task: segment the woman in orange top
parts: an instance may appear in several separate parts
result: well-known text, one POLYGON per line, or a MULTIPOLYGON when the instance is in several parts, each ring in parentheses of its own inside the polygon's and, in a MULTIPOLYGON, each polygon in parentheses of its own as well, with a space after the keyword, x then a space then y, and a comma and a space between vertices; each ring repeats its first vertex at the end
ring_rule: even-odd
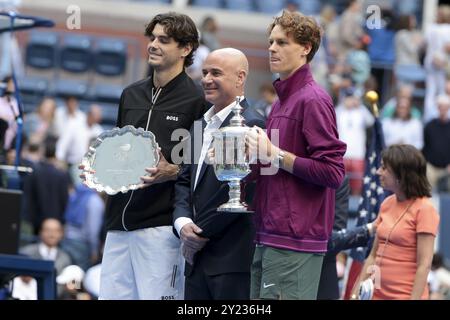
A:
POLYGON ((431 188, 426 176, 426 162, 422 154, 417 149, 410 145, 392 145, 382 153, 382 164, 377 173, 380 177, 380 182, 384 189, 392 191, 393 195, 385 199, 381 205, 379 215, 375 222, 377 233, 370 255, 366 260, 361 273, 352 292, 352 298, 357 298, 360 282, 371 277, 374 282, 373 300, 410 299, 428 299, 427 277, 430 269, 433 255, 435 237, 438 231, 439 217, 429 198, 431 188))

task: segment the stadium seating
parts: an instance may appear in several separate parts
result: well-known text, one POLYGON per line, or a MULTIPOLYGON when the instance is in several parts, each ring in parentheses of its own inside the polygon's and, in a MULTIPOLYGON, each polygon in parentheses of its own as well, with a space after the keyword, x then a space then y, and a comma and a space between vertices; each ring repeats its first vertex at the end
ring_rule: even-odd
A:
POLYGON ((257 0, 259 1, 256 1, 257 6, 257 10, 260 12, 273 15, 281 11, 285 6, 285 1, 262 0, 261 0, 257 0))
POLYGON ((127 53, 127 46, 126 42, 118 39, 113 39, 101 38, 96 43, 96 47, 94 51, 94 70, 98 73, 102 75, 109 76, 119 76, 124 74, 126 69, 127 53))
POLYGON ((60 65, 62 69, 71 72, 76 73, 80 73, 88 71, 91 67, 93 58, 92 56, 91 49, 92 42, 90 37, 84 35, 74 34, 76 35, 69 34, 64 37, 61 45, 60 56, 60 65))
POLYGON ((57 65, 58 41, 58 35, 54 33, 42 33, 34 32, 30 34, 26 48, 25 61, 27 66, 39 69, 46 69, 55 68, 57 65))
POLYGON ((192 3, 193 6, 197 6, 211 8, 222 8, 223 6, 223 4, 221 0, 193 0, 192 3))
POLYGON ((227 9, 241 11, 249 12, 254 11, 253 2, 252 0, 225 0, 224 7, 227 9))

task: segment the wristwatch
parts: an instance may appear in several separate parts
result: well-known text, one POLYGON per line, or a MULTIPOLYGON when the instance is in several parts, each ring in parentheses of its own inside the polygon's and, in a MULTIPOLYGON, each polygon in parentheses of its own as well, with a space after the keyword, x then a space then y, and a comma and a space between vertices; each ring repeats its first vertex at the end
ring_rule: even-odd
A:
POLYGON ((285 155, 286 157, 286 152, 285 152, 282 150, 280 148, 276 156, 273 161, 273 165, 279 168, 282 168, 284 161, 285 155))

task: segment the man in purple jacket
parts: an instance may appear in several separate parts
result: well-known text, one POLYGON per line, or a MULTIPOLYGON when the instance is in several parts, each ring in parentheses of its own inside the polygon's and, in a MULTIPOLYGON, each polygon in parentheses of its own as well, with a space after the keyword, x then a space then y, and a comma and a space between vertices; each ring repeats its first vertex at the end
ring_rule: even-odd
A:
POLYGON ((332 231, 335 201, 335 191, 343 181, 345 172, 343 162, 346 145, 338 139, 335 113, 331 98, 313 79, 309 65, 320 44, 320 29, 312 18, 296 13, 283 12, 281 16, 276 18, 270 26, 270 69, 281 77, 273 83, 279 98, 274 104, 266 124, 268 135, 262 130, 258 128, 248 136, 249 151, 258 150, 258 159, 260 164, 252 175, 258 175, 255 204, 257 232, 256 239, 257 244, 252 267, 251 296, 254 299, 316 299, 323 258, 327 250, 327 243, 332 231), (269 165, 277 170, 267 170, 269 165))

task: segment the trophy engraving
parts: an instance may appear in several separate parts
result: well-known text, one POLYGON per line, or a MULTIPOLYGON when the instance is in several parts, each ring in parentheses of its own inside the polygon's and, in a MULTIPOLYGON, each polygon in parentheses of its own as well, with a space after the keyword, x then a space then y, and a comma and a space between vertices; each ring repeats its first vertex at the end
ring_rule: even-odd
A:
POLYGON ((251 172, 248 158, 245 147, 245 142, 247 131, 251 129, 245 125, 245 120, 241 114, 243 109, 240 105, 240 97, 238 96, 232 110, 234 114, 230 121, 230 125, 217 130, 213 135, 214 160, 213 165, 216 176, 219 181, 227 181, 229 186, 229 201, 221 205, 217 210, 221 212, 229 212, 233 213, 246 212, 251 212, 247 209, 247 205, 240 200, 241 195, 240 182, 243 179, 251 172))

